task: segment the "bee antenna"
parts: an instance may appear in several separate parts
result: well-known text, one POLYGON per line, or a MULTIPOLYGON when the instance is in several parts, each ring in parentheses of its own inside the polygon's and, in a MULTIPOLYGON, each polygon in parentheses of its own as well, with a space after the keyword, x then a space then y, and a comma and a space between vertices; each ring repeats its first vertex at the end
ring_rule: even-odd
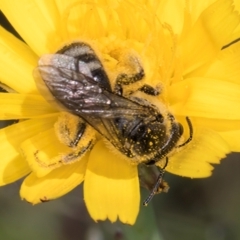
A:
POLYGON ((165 172, 165 169, 168 163, 168 159, 166 156, 166 162, 163 168, 160 168, 160 172, 157 179, 155 184, 151 192, 148 197, 144 200, 143 205, 146 206, 147 206, 154 196, 159 192, 159 188, 161 188, 161 184, 163 179, 163 176, 165 172))
POLYGON ((177 148, 183 147, 184 146, 190 142, 192 140, 193 136, 193 128, 192 123, 189 117, 186 117, 186 120, 188 124, 189 130, 189 134, 190 132, 189 138, 183 143, 177 146, 177 148))

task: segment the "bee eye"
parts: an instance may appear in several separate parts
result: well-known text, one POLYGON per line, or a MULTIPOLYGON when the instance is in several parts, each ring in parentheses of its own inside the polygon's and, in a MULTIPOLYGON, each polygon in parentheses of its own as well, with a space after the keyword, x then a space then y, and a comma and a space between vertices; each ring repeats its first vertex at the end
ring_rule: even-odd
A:
POLYGON ((146 132, 146 125, 143 125, 138 128, 138 132, 142 134, 146 132))
POLYGON ((164 119, 162 115, 160 114, 159 113, 156 117, 156 121, 162 123, 163 123, 164 119))

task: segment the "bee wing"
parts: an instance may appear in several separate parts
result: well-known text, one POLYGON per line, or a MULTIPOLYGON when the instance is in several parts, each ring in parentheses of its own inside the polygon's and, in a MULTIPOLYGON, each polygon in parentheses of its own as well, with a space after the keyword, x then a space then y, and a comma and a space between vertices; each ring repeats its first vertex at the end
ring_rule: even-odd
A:
POLYGON ((39 65, 34 72, 34 76, 38 89, 49 102, 62 110, 70 112, 83 118, 94 128, 103 135, 117 147, 122 148, 121 138, 119 138, 119 133, 117 132, 115 119, 119 117, 131 120, 134 120, 138 116, 142 115, 147 116, 147 108, 128 99, 110 92, 102 87, 92 78, 81 72, 78 72, 73 65, 57 66, 50 60, 48 65, 39 64, 39 65))
POLYGON ((45 96, 46 100, 58 107, 67 111, 71 112, 84 118, 88 116, 102 118, 113 118, 125 116, 133 116, 142 114, 146 115, 146 110, 143 106, 136 103, 125 98, 112 93, 104 89, 95 81, 91 78, 80 72, 66 68, 62 68, 49 65, 45 65, 43 66, 38 66, 34 72, 34 77, 38 88, 42 95, 45 96))

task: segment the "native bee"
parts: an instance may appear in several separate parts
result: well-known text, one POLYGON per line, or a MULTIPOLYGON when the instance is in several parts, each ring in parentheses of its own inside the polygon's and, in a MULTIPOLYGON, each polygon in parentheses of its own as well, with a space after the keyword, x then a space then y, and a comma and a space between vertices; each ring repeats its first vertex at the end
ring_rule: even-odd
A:
MULTIPOLYGON (((49 97, 48 101, 57 103, 63 110, 75 115, 76 120, 75 129, 75 135, 70 137, 68 143, 70 147, 76 146, 84 141, 76 155, 80 156, 94 145, 93 138, 88 137, 86 141, 86 136, 89 126, 93 128, 112 144, 119 152, 128 158, 131 162, 136 164, 143 163, 147 165, 152 165, 163 159, 166 161, 165 166, 161 168, 157 181, 150 195, 144 203, 146 206, 155 193, 164 188, 162 184, 164 169, 167 164, 167 158, 169 154, 174 148, 183 146, 191 140, 192 136, 192 126, 190 121, 187 117, 187 121, 190 129, 190 137, 185 143, 178 145, 179 140, 183 133, 183 127, 162 104, 160 108, 149 101, 147 95, 156 96, 160 94, 158 89, 145 84, 138 88, 137 92, 143 93, 146 97, 140 97, 133 93, 125 94, 123 90, 125 86, 136 83, 145 77, 145 72, 137 57, 131 56, 132 63, 135 67, 135 72, 131 73, 120 73, 115 80, 114 86, 111 85, 109 78, 100 60, 90 45, 82 42, 76 42, 66 46, 54 54, 45 55, 40 58, 38 66, 35 73, 35 77, 39 91, 45 95, 47 91, 49 97)), ((67 163, 72 161, 75 156, 68 156, 64 161, 67 163)), ((61 129, 67 129, 64 123, 61 129)), ((66 131, 66 135, 70 131, 66 131)))

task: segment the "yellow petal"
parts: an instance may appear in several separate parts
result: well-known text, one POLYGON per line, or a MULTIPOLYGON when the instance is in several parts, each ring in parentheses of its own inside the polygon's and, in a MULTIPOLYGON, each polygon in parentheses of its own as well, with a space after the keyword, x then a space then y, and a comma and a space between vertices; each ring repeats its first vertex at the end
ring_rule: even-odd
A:
POLYGON ((139 182, 138 178, 137 167, 129 164, 125 159, 121 159, 110 152, 102 141, 101 141, 96 144, 91 152, 89 162, 87 168, 84 185, 84 197, 89 213, 94 220, 104 220, 108 218, 111 222, 116 221, 118 217, 123 223, 134 224, 139 210, 140 197, 139 188, 139 182))
POLYGON ((1 71, 0 81, 16 91, 20 93, 36 93, 37 91, 32 75, 32 71, 37 64, 37 57, 26 44, 22 42, 15 37, 0 26, 0 73, 1 71))
POLYGON ((219 133, 224 140, 229 144, 231 151, 236 152, 240 152, 240 143, 239 138, 240 134, 240 130, 233 130, 235 131, 231 131, 219 132, 219 133))
POLYGON ((22 119, 38 117, 42 117, 47 115, 56 113, 56 110, 49 105, 44 98, 39 95, 28 94, 8 93, 0 93, 0 119, 4 120, 13 119, 22 119))
MULTIPOLYGON (((193 22, 195 22, 202 12, 206 9, 212 4, 217 1, 215 0, 206 0, 202 1, 188 0, 190 1, 185 1, 186 4, 189 4, 189 10, 191 13, 193 20, 193 22)), ((179 0, 174 0, 177 1, 179 0)))
POLYGON ((29 120, 18 123, 5 128, 0 130, 0 143, 1 141, 0 148, 1 155, 0 176, 1 176, 0 181, 0 185, 4 185, 15 181, 22 177, 30 172, 30 169, 26 161, 19 155, 20 149, 20 145, 23 141, 29 137, 33 136, 33 135, 46 129, 53 125, 53 120, 56 120, 56 118, 46 118, 48 119, 29 120))
POLYGON ((86 155, 78 162, 74 164, 64 166, 60 168, 54 170, 46 176, 41 178, 37 178, 35 174, 31 173, 28 177, 26 177, 22 184, 20 192, 21 197, 27 201, 36 204, 48 200, 54 199, 59 197, 67 193, 73 189, 77 186, 83 182, 85 172, 87 160, 88 156, 86 155))
POLYGON ((39 55, 50 52, 61 42, 61 36, 56 32, 56 28, 57 24, 61 22, 60 18, 56 4, 54 0, 45 1, 29 0, 24 0, 20 1, 16 0, 12 0, 11 2, 6 0, 1 0, 1 9, 5 15, 17 31, 29 46, 39 55))
MULTIPOLYGON (((89 2, 72 0, 66 1, 59 0, 55 0, 56 6, 58 10, 60 18, 59 24, 57 27, 59 28, 57 32, 61 32, 62 39, 66 39, 67 41, 71 41, 75 40, 80 37, 83 38, 83 32, 86 32, 83 29, 88 26, 88 22, 83 21, 79 20, 82 19, 86 19, 86 16, 84 15, 86 6, 91 6, 95 4, 91 2, 89 2)), ((91 14, 91 12, 89 12, 89 17, 91 14)), ((95 24, 99 24, 96 21, 95 24)), ((93 30, 89 29, 89 32, 93 30)), ((92 9, 95 10, 96 7, 92 9)))
POLYGON ((206 129, 194 128, 194 137, 192 141, 183 149, 179 149, 180 151, 169 157, 169 163, 167 167, 167 171, 177 175, 194 178, 201 178, 211 176, 213 168, 210 163, 217 164, 221 161, 220 160, 226 156, 226 154, 230 152, 229 146, 227 144, 219 134, 210 130, 206 129))
MULTIPOLYGON (((231 131, 240 130, 240 120, 231 120, 221 119, 207 118, 195 117, 191 117, 191 120, 194 124, 194 126, 199 127, 203 126, 206 128, 211 129, 218 132, 225 131, 231 131)), ((185 119, 180 121, 182 122, 184 121, 186 123, 185 117, 183 118, 185 119)), ((180 118, 178 119, 180 120, 180 118)))
POLYGON ((59 167, 63 165, 62 160, 65 154, 72 152, 72 150, 63 144, 59 142, 59 140, 56 135, 54 128, 51 128, 45 131, 42 131, 31 138, 29 138, 21 144, 21 148, 23 151, 27 161, 33 172, 35 173, 36 177, 43 177, 54 169, 59 167))
POLYGON ((215 78, 217 79, 229 81, 235 83, 240 84, 240 70, 239 66, 240 52, 240 42, 238 42, 225 49, 221 51, 217 57, 209 67, 207 71, 204 75, 208 78, 215 78))
POLYGON ((167 1, 169 0, 164 0, 162 1, 154 1, 154 5, 159 5, 159 7, 155 6, 155 9, 158 9, 158 15, 162 21, 162 22, 166 22, 171 25, 171 26, 174 30, 175 33, 180 33, 182 29, 183 25, 183 16, 184 10, 188 12, 190 12, 189 13, 191 17, 191 24, 195 23, 197 19, 204 9, 205 9, 211 4, 217 0, 192 1, 180 0, 175 0, 167 1))
POLYGON ((221 48, 225 43, 228 38, 239 24, 240 20, 238 13, 234 11, 231 1, 222 0, 218 0, 210 6, 204 11, 202 13, 196 23, 188 33, 188 36, 185 37, 183 42, 181 51, 185 71, 184 74, 188 76, 188 77, 196 75, 197 71, 201 71, 200 69, 205 66, 207 62, 215 58, 221 48))
POLYGON ((190 78, 172 85, 170 88, 170 100, 172 104, 172 110, 177 114, 175 115, 204 117, 209 118, 223 119, 240 120, 240 84, 238 84, 220 80, 207 78, 190 78))
MULTIPOLYGON (((215 119, 205 118, 195 117, 191 117, 191 122, 193 123, 194 127, 200 127, 200 129, 203 125, 205 128, 211 129, 215 131, 226 141, 229 146, 231 151, 234 151, 239 152, 240 150, 240 143, 239 139, 240 129, 240 120, 235 120, 215 119)), ((180 117, 181 118, 176 118, 184 125, 184 129, 187 129, 185 117, 184 119, 180 117)), ((187 138, 187 135, 185 135, 185 138, 187 138)))
MULTIPOLYGON (((104 36, 109 32, 111 32, 110 28, 111 24, 116 26, 116 22, 119 25, 119 19, 116 21, 114 9, 112 7, 117 4, 116 1, 94 1, 90 2, 84 1, 73 1, 75 0, 67 1, 63 1, 59 0, 57 2, 59 10, 61 14, 62 20, 64 24, 61 29, 64 36, 68 34, 68 40, 72 40, 71 41, 80 37, 84 39, 84 38, 91 39, 98 39, 104 36), (109 18, 113 21, 108 21, 109 18), (65 34, 63 32, 65 29, 65 34)), ((118 31, 114 30, 114 33, 119 31, 120 33, 121 27, 118 31)), ((120 0, 120 5, 123 5, 121 1, 120 0)), ((125 6, 126 4, 129 2, 125 2, 125 6)))
POLYGON ((184 0, 174 0, 170 1, 154 1, 155 6, 154 6, 157 11, 157 15, 161 20, 164 24, 165 22, 168 23, 172 27, 175 33, 180 33, 182 29, 183 25, 184 15, 184 9, 186 6, 186 1, 184 0))
MULTIPOLYGON (((235 40, 238 38, 239 38, 240 32, 240 25, 237 25, 239 26, 235 29, 234 34, 231 35, 227 41, 226 44, 235 40)), ((238 0, 232 0, 233 4, 233 7, 234 5, 236 11, 239 13, 240 13, 240 1, 238 0)))

